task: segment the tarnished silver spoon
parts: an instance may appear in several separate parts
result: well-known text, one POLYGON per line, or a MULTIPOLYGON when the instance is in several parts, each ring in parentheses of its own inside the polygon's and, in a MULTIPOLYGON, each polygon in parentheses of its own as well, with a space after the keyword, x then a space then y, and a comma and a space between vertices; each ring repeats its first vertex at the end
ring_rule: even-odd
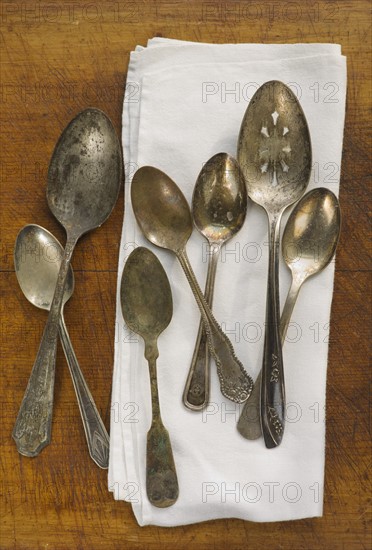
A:
POLYGON ((266 309, 266 320, 261 391, 261 414, 262 428, 266 447, 271 448, 277 446, 281 443, 284 431, 285 415, 285 393, 282 348, 279 329, 280 317, 278 269, 280 222, 284 210, 290 205, 300 199, 307 187, 311 171, 311 148, 309 132, 305 116, 300 105, 292 91, 280 81, 270 81, 261 86, 251 99, 242 122, 238 143, 238 161, 245 177, 248 194, 252 200, 264 208, 267 214, 269 223, 269 264, 266 309))
POLYGON ((171 506, 176 502, 179 492, 178 481, 169 434, 162 422, 158 392, 156 360, 159 354, 157 344, 157 339, 170 323, 173 312, 172 294, 167 276, 159 260, 150 250, 144 247, 138 247, 129 256, 124 267, 121 284, 121 306, 124 319, 129 328, 143 338, 145 343, 145 356, 148 362, 150 374, 152 406, 152 423, 147 435, 146 464, 146 488, 149 501, 155 506, 162 508, 171 506))
MULTIPOLYGON (((55 289, 63 251, 61 244, 49 231, 35 224, 31 224, 24 227, 19 233, 16 240, 14 255, 15 271, 20 286, 26 298, 37 307, 49 311, 55 289)), ((59 332, 62 345, 70 371, 77 398, 87 442, 90 455, 94 462, 101 468, 108 468, 109 450, 109 437, 79 365, 73 349, 64 319, 63 310, 65 304, 72 296, 74 289, 74 278, 71 264, 67 276, 61 312, 59 319, 59 332)))
MULTIPOLYGON (((330 190, 323 188, 316 188, 303 196, 291 213, 283 233, 282 244, 282 251, 284 259, 292 274, 292 283, 284 307, 281 318, 280 330, 282 345, 284 343, 292 312, 302 285, 307 279, 323 270, 331 261, 335 253, 340 233, 341 219, 339 203, 336 197, 330 190)), ((262 435, 259 410, 260 398, 261 372, 259 373, 249 400, 243 408, 237 427, 242 436, 251 440, 257 439, 262 435)))
MULTIPOLYGON (((199 175, 194 188, 192 203, 192 212, 194 223, 201 234, 207 239, 209 246, 209 261, 204 295, 208 305, 212 307, 216 269, 221 247, 241 229, 245 219, 247 207, 247 196, 245 182, 237 161, 227 153, 220 153, 215 155, 205 163, 199 175)), ((184 390, 183 399, 185 406, 192 410, 202 410, 209 402, 209 370, 210 356, 203 324, 201 320, 190 368, 184 390)))
POLYGON ((50 442, 53 404, 56 353, 59 319, 68 269, 74 248, 78 240, 82 235, 99 226, 108 218, 117 200, 122 177, 122 161, 120 144, 112 123, 104 113, 96 109, 87 109, 74 118, 63 132, 54 150, 48 172, 47 201, 52 212, 65 229, 67 234, 67 241, 47 322, 38 352, 20 408, 12 434, 17 446, 18 452, 26 456, 34 457, 50 442))

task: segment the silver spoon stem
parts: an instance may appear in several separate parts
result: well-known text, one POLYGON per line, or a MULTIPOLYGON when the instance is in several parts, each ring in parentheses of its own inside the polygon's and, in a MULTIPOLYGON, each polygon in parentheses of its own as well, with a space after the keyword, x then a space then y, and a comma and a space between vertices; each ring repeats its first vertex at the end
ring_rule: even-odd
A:
POLYGON ((162 422, 160 409, 159 394, 158 390, 157 373, 156 361, 158 357, 159 353, 158 354, 157 342, 145 343, 145 356, 148 362, 150 378, 151 393, 152 407, 152 423, 162 422))
POLYGON ((62 311, 59 320, 59 332, 62 345, 69 368, 75 391, 81 416, 90 455, 93 461, 100 467, 104 469, 108 468, 109 450, 109 437, 107 432, 81 370, 71 343, 62 311))
POLYGON ((20 408, 12 434, 20 454, 31 457, 37 456, 44 447, 50 443, 53 405, 56 353, 59 319, 68 270, 75 245, 78 239, 74 236, 68 236, 59 272, 54 295, 48 318, 37 355, 20 408))
POLYGON ((147 435, 146 460, 146 490, 149 500, 153 505, 161 508, 170 506, 174 504, 178 498, 179 490, 177 475, 169 433, 163 424, 161 416, 158 390, 156 361, 158 356, 158 350, 156 342, 146 342, 145 347, 145 355, 148 362, 150 376, 152 407, 152 423, 147 435))
POLYGON ((285 391, 281 340, 279 326, 280 322, 279 287, 278 271, 279 267, 279 245, 281 213, 269 214, 269 267, 266 306, 266 321, 261 390, 261 415, 262 429, 266 447, 271 448, 280 445, 284 431, 285 399, 285 391))
MULTIPOLYGON (((251 395, 249 399, 245 404, 239 419, 237 427, 240 434, 247 439, 252 440, 258 439, 262 434, 260 418, 260 398, 262 374, 262 369, 258 375, 251 395)), ((282 346, 284 345, 285 340, 292 313, 301 287, 304 280, 293 277, 283 310, 280 325, 280 334, 282 346)))
POLYGON ((301 279, 295 276, 292 276, 292 280, 290 288, 288 292, 284 307, 281 316, 280 325, 280 329, 282 345, 283 347, 286 337, 288 328, 293 311, 300 289, 305 279, 301 279))
POLYGON ((248 399, 253 387, 253 382, 251 378, 244 369, 240 361, 236 358, 232 344, 215 319, 210 308, 207 303, 196 279, 185 250, 183 249, 176 253, 187 278, 201 313, 204 326, 207 335, 209 350, 215 361, 220 382, 221 392, 226 398, 238 403, 242 403, 248 399))
MULTIPOLYGON (((206 333, 204 329, 204 324, 201 318, 193 355, 184 391, 183 398, 184 405, 191 410, 202 410, 207 404, 209 400, 209 373, 210 357, 206 333)), ((221 247, 221 243, 213 242, 209 247, 209 255, 208 268, 204 296, 206 301, 210 308, 212 308, 216 271, 221 247)))

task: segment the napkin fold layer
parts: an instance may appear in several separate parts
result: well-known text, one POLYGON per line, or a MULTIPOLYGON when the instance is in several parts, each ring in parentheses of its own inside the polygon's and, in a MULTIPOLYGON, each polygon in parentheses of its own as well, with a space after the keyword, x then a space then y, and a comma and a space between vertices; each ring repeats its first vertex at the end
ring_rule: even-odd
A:
MULTIPOLYGON (((304 285, 295 308, 283 351, 287 400, 287 424, 281 447, 267 450, 262 439, 248 442, 235 429, 242 407, 225 399, 220 392, 216 370, 212 361, 210 403, 206 410, 198 413, 189 411, 182 405, 182 395, 194 347, 199 321, 199 313, 186 279, 176 259, 171 253, 152 246, 142 235, 135 221, 130 199, 131 179, 136 169, 144 165, 152 165, 163 170, 179 185, 190 204, 194 185, 202 165, 217 152, 226 152, 235 156, 240 125, 247 106, 256 89, 266 81, 276 79, 290 86, 300 101, 309 125, 313 151, 313 168, 308 190, 321 186, 328 187, 338 196, 346 90, 346 60, 337 44, 262 45, 258 44, 221 45, 199 44, 155 38, 131 53, 123 111, 123 143, 126 175, 125 212, 119 259, 115 351, 112 398, 109 488, 115 499, 130 501, 138 523, 173 526, 220 518, 232 517, 261 522, 297 519, 322 515, 325 435, 325 395, 330 311, 333 291, 334 263, 304 285), (125 326, 120 307, 120 280, 126 258, 135 247, 142 245, 152 249, 162 262, 171 283, 174 306, 173 320, 159 339, 158 379, 162 416, 171 438, 181 493, 176 504, 168 509, 157 509, 150 504, 145 493, 146 435, 151 423, 151 405, 149 377, 142 340, 125 326)), ((215 316, 231 339, 237 355, 254 379, 261 368, 264 328, 268 255, 267 215, 257 206, 251 203, 243 229, 223 248, 217 272, 214 305, 215 316)), ((207 243, 195 229, 186 248, 200 285, 204 288, 208 257, 207 243)), ((282 260, 280 266, 280 297, 283 305, 290 284, 290 273, 282 260)), ((282 220, 282 229, 289 214, 289 208, 282 220)))

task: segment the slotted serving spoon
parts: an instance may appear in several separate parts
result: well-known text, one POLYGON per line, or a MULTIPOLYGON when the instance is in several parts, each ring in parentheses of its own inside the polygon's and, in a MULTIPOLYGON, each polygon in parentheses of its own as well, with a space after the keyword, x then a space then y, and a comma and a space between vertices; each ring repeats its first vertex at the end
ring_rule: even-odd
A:
POLYGON ((285 415, 285 390, 281 340, 279 328, 280 318, 278 267, 279 255, 280 223, 283 212, 290 205, 299 200, 307 187, 311 171, 311 149, 310 136, 305 116, 300 105, 292 91, 280 81, 270 81, 262 85, 253 96, 249 104, 242 122, 238 143, 238 161, 245 177, 248 194, 252 200, 265 209, 269 223, 269 264, 266 306, 266 319, 261 389, 261 423, 266 447, 273 448, 281 443, 284 431, 285 415))

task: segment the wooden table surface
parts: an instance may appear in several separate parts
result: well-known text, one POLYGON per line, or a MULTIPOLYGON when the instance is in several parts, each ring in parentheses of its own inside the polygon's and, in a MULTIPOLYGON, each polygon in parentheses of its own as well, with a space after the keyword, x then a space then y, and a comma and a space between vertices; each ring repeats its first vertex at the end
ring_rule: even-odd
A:
MULTIPOLYGON (((370 96, 370 25, 368 1, 234 2, 191 1, 81 2, 61 0, 54 2, 2 2, 1 9, 1 213, 1 342, 2 362, 1 391, 1 549, 104 549, 213 548, 354 549, 369 548, 368 476, 369 454, 368 413, 370 401, 368 386, 369 263, 367 233, 367 175, 369 170, 368 111, 370 96), (340 198, 343 215, 343 227, 337 260, 330 340, 327 400, 327 432, 324 518, 261 525, 237 520, 224 520, 170 529, 153 527, 139 528, 128 503, 115 502, 107 489, 107 472, 98 469, 87 455, 83 431, 70 377, 62 352, 58 351, 52 443, 35 460, 19 456, 10 435, 36 353, 46 316, 26 301, 18 287, 13 264, 13 247, 17 233, 24 224, 35 222, 51 230, 63 243, 66 235, 48 210, 45 198, 46 174, 51 153, 61 131, 75 114, 90 105, 106 110, 120 133, 123 95, 129 52, 155 35, 204 42, 265 42, 339 42, 348 60, 348 90, 340 198)), ((66 307, 66 319, 78 358, 106 425, 109 426, 111 381, 114 345, 115 293, 120 232, 123 215, 123 190, 113 215, 101 229, 86 236, 76 250, 73 261, 76 283, 73 305, 66 307)))

